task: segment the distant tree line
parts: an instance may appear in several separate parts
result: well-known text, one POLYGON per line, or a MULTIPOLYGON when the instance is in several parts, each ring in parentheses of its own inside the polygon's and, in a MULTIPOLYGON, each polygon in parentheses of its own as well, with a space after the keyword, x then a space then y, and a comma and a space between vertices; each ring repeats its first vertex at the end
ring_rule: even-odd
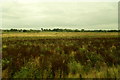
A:
POLYGON ((1 31, 5 32, 120 32, 120 30, 90 30, 80 29, 82 30, 76 29, 61 29, 57 28, 51 29, 45 29, 41 28, 40 30, 36 30, 30 29, 31 30, 21 29, 16 29, 4 30, 1 31))

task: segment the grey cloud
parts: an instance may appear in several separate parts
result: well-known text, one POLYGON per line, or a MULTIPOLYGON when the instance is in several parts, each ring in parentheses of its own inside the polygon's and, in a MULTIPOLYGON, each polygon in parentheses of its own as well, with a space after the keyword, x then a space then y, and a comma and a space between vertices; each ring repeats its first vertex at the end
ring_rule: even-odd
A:
MULTIPOLYGON (((91 26, 92 29, 104 29, 104 27, 100 27, 100 25, 103 26, 108 25, 107 27, 108 29, 112 29, 117 28, 116 24, 117 24, 117 16, 118 18, 117 11, 117 3, 113 2, 47 2, 31 3, 27 3, 11 2, 5 2, 3 6, 3 28, 15 28, 22 27, 31 28, 31 27, 35 28, 39 28, 45 26, 47 27, 45 28, 52 28, 56 26, 61 26, 61 28, 63 28, 67 26, 67 28, 78 28, 80 29, 84 27, 85 29, 89 29, 90 27, 88 26, 91 26), (112 27, 113 25, 113 23, 116 27, 112 27), (9 27, 7 26, 5 25, 9 25, 9 27)), ((106 30, 106 27, 105 28, 106 30)))

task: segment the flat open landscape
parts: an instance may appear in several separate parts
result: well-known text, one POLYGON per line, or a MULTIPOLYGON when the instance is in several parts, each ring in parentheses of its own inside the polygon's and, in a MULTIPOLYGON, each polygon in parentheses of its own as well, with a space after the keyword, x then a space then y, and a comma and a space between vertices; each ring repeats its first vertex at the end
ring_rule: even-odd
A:
POLYGON ((85 78, 90 79, 100 79, 98 78, 106 79, 106 78, 118 80, 120 79, 120 24, 119 13, 120 15, 118 0, 7 0, 2 2, 1 0, 0 5, 3 9, 0 12, 1 16, 0 19, 1 23, 0 32, 0 40, 2 40, 0 44, 0 56, 2 64, 2 75, 0 72, 0 78, 4 79, 5 78, 13 80, 16 79, 28 80, 51 79, 55 80, 60 78, 64 79, 68 79, 68 78, 72 79, 77 78, 81 80, 85 78))
POLYGON ((20 32, 4 32, 2 35, 2 37, 54 37, 52 38, 61 37, 118 37, 118 32, 35 32, 37 33, 31 32, 22 32, 24 33, 20 32))
POLYGON ((8 33, 3 33, 2 36, 2 77, 5 78, 120 78, 120 45, 120 39, 117 32, 66 32, 49 32, 29 33, 24 33, 20 32, 16 33, 10 32, 8 33))

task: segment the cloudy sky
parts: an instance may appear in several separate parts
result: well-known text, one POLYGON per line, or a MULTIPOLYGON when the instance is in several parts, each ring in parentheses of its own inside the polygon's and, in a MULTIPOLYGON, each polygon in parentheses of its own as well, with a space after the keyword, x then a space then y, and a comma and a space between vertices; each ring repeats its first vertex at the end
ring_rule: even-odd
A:
POLYGON ((1 18, 0 19, 2 23, 1 27, 2 26, 3 29, 17 28, 30 29, 51 28, 62 28, 81 29, 118 29, 118 4, 117 0, 83 0, 85 1, 79 0, 56 0, 58 1, 52 0, 12 0, 7 0, 0 3, 1 4, 2 4, 0 11, 1 18))

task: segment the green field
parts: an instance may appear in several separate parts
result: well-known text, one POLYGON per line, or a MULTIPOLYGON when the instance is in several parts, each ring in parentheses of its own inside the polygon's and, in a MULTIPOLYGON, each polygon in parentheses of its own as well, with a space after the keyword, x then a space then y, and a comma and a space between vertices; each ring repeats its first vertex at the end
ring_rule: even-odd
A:
POLYGON ((8 33, 3 33, 2 36, 2 77, 5 78, 56 78, 120 78, 120 45, 120 39, 117 32, 66 32, 49 32, 29 33, 19 33, 21 32, 15 33, 12 32, 8 33))

